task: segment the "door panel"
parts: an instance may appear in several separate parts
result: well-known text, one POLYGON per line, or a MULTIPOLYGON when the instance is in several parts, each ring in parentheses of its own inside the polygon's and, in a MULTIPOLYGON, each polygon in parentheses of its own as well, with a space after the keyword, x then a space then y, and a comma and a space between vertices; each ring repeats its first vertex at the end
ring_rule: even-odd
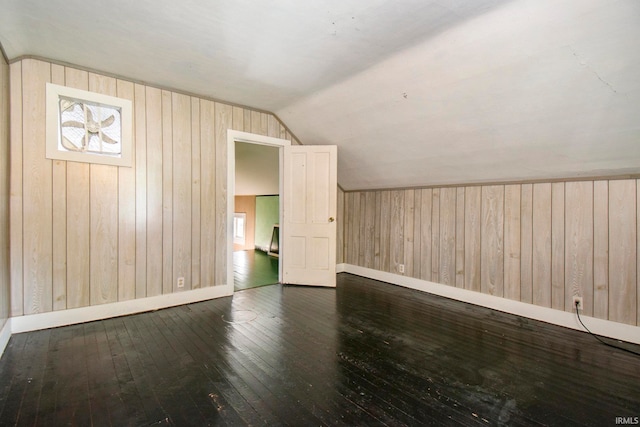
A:
POLYGON ((336 224, 335 220, 337 203, 337 146, 291 146, 284 149, 284 214, 282 231, 283 239, 283 283, 334 287, 336 282, 336 224))

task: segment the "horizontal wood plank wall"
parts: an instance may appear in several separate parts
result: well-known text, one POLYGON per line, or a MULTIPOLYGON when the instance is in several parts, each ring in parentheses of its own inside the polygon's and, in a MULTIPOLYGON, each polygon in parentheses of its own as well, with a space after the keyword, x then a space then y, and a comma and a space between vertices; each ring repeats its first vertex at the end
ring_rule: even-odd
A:
POLYGON ((9 315, 10 309, 10 275, 9 252, 9 186, 10 178, 9 155, 9 125, 10 121, 9 104, 9 66, 6 62, 3 55, 0 55, 0 329, 3 327, 9 315))
MULTIPOLYGON (((279 121, 271 115, 222 103, 34 59, 23 59, 8 66, 3 63, 0 87, 11 93, 11 115, 1 108, 3 130, 9 117, 12 123, 10 158, 11 168, 2 168, 2 175, 11 173, 10 233, 11 266, 0 265, 2 273, 11 271, 11 316, 17 316, 127 300, 177 292, 177 278, 185 277, 185 289, 222 285, 226 279, 226 130, 232 128, 286 139, 299 144, 279 121), (133 167, 129 168, 49 160, 45 158, 45 92, 46 82, 117 96, 133 101, 134 140, 133 167)), ((0 179, 1 190, 5 190, 7 180, 0 179)), ((0 211, 3 228, 7 220, 0 211)), ((0 130, 0 137, 7 139, 7 133, 0 130)), ((0 250, 1 262, 7 259, 0 250)), ((3 91, 3 102, 9 98, 3 91)), ((3 200, 10 196, 2 192, 3 200)))
POLYGON ((640 242, 638 231, 640 224, 640 180, 631 179, 621 180, 608 180, 496 185, 350 192, 344 193, 344 261, 351 264, 399 274, 401 263, 406 267, 404 275, 564 311, 573 311, 572 295, 580 294, 584 300, 584 313, 598 318, 640 326, 640 242), (383 220, 370 220, 379 211, 383 220), (366 230, 365 236, 358 230, 366 230))

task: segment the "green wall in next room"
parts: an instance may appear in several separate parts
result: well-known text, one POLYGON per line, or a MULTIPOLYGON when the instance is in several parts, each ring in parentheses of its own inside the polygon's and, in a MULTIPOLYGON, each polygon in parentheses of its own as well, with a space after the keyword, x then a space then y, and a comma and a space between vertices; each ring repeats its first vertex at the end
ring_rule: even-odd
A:
POLYGON ((263 250, 268 250, 274 225, 279 223, 279 195, 273 196, 256 196, 256 219, 255 242, 256 248, 263 250))

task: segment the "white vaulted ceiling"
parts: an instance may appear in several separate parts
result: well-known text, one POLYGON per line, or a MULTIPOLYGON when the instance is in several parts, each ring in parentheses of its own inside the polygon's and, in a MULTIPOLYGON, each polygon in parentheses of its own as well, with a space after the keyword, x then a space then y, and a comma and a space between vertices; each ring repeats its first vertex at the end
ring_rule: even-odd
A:
POLYGON ((346 189, 357 189, 630 174, 640 174, 640 3, 636 0, 333 0, 318 2, 291 1, 189 0, 182 1, 0 0, 0 41, 10 59, 32 55, 70 63, 142 81, 275 112, 304 144, 335 144, 339 146, 339 183, 346 189))

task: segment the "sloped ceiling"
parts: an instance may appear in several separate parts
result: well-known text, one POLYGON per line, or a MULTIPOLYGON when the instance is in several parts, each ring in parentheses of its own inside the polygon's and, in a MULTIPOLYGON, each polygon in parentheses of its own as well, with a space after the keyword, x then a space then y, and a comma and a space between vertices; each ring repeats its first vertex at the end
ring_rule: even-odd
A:
POLYGON ((275 112, 304 144, 335 144, 339 146, 339 183, 346 189, 359 189, 630 174, 640 174, 640 3, 636 0, 406 0, 386 1, 331 0, 322 2, 213 0, 103 2, 91 0, 0 0, 0 40, 10 60, 27 54, 67 62, 151 83, 275 112))

